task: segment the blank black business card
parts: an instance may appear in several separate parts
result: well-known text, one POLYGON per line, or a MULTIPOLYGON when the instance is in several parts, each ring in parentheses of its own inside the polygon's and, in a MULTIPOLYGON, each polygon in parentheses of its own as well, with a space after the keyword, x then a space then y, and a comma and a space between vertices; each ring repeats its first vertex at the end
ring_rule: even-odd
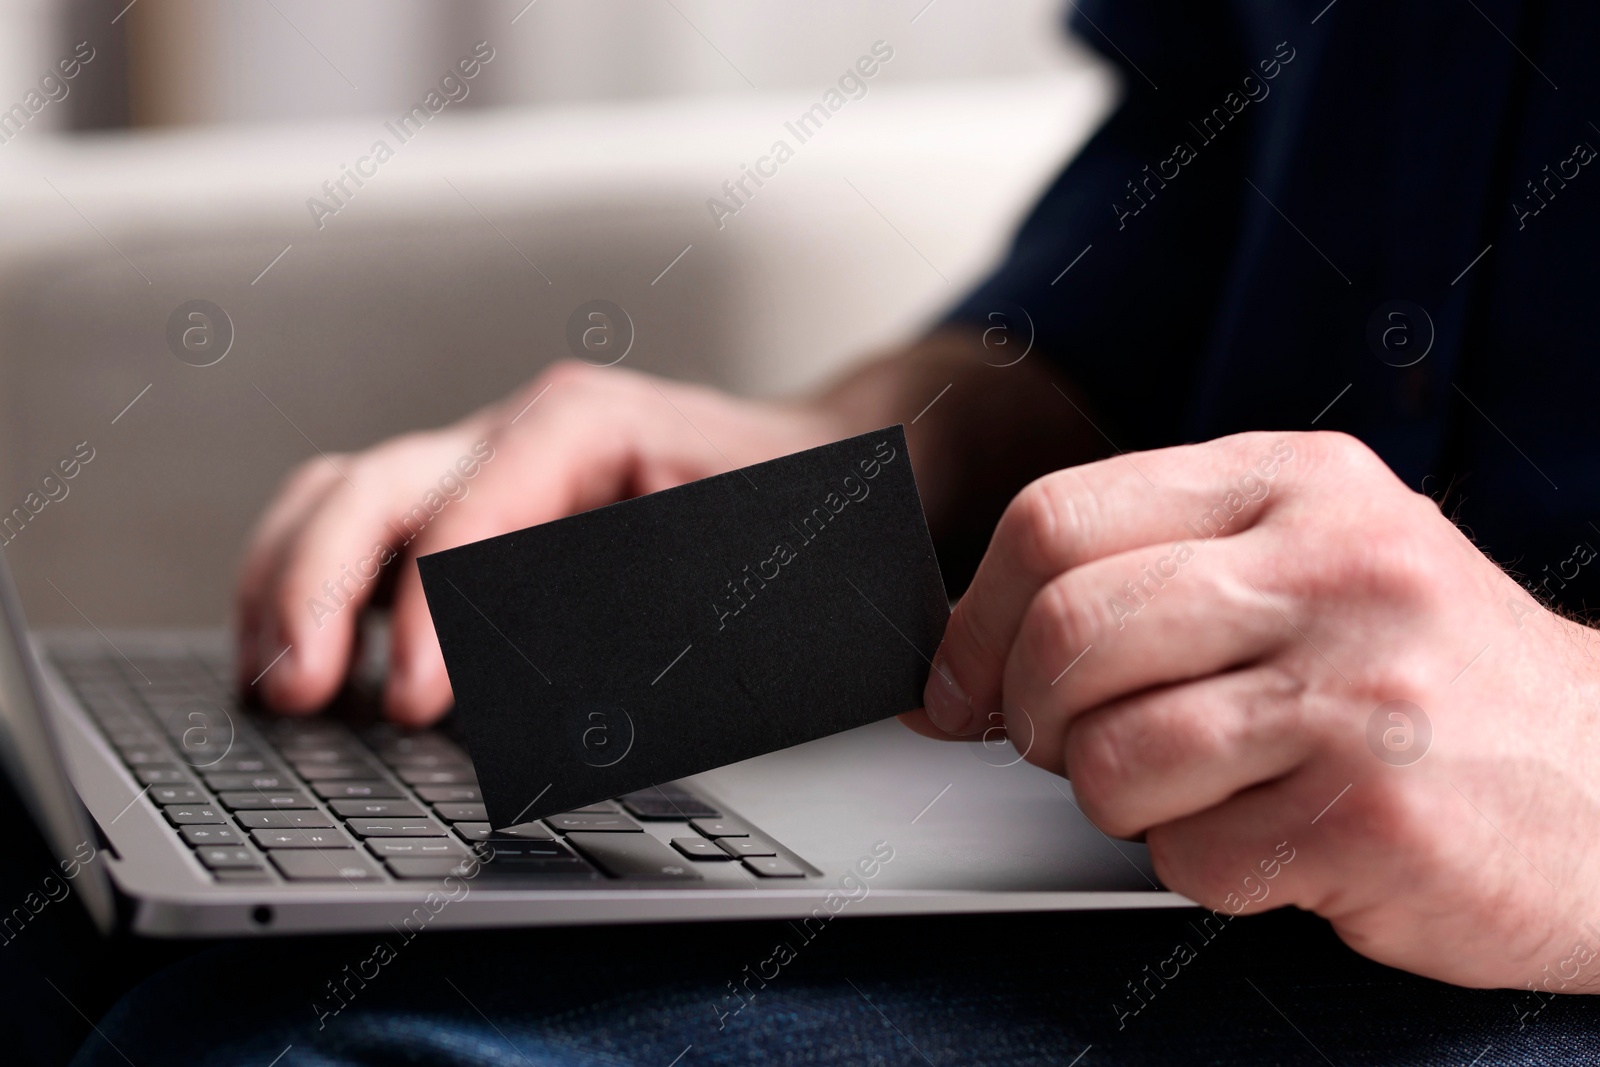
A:
POLYGON ((852 728, 916 708, 948 616, 948 604, 900 426, 895 426, 617 504, 423 557, 419 561, 424 588, 488 812, 497 828, 554 814, 852 728))

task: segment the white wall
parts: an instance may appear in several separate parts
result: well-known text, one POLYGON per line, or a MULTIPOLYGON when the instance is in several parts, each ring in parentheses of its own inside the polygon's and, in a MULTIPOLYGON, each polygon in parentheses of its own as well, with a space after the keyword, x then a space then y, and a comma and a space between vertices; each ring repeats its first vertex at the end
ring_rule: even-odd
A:
POLYGON ((498 53, 490 72, 474 88, 474 104, 519 104, 814 88, 829 82, 878 38, 893 43, 897 55, 884 80, 895 81, 1027 74, 1062 68, 1061 0, 739 0, 510 0, 472 0, 446 5, 433 0, 275 0, 142 0, 132 12, 136 70, 146 119, 163 122, 214 123, 393 112, 416 99, 475 41, 488 40, 498 53))

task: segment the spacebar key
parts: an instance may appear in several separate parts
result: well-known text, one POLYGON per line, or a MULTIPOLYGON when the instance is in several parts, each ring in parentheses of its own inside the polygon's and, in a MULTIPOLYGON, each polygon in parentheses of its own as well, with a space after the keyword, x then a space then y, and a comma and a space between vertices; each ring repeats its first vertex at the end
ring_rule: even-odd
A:
POLYGON ((654 837, 646 833, 574 832, 566 835, 565 840, 612 877, 640 879, 698 881, 702 877, 684 859, 654 837))

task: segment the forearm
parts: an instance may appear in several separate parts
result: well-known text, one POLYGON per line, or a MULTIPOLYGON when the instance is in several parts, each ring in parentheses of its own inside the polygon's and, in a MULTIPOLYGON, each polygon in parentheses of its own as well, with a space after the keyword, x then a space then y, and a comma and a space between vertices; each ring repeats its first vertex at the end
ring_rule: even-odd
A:
POLYGON ((1037 351, 1010 366, 982 344, 982 332, 969 327, 948 327, 863 365, 823 389, 812 400, 836 418, 845 432, 861 432, 893 422, 905 422, 914 466, 950 592, 963 588, 988 542, 995 522, 1011 497, 1030 480, 1050 471, 1101 457, 1111 448, 1084 416, 1093 417, 1085 400, 1037 351))

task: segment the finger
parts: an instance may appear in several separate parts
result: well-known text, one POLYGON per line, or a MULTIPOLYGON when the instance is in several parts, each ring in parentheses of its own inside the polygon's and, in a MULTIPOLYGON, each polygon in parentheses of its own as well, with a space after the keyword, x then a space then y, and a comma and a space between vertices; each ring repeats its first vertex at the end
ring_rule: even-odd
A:
POLYGON ((422 588, 415 558, 407 558, 403 563, 390 614, 390 658, 384 693, 384 715, 394 721, 408 726, 421 726, 435 721, 447 711, 454 700, 445 665, 422 588))
POLYGON ((943 741, 970 742, 972 737, 947 733, 932 723, 924 709, 916 709, 897 715, 899 721, 914 732, 922 736, 943 741))
POLYGON ((259 682, 265 700, 280 711, 302 714, 319 708, 335 694, 348 673, 359 612, 379 585, 381 569, 392 564, 413 520, 412 506, 435 487, 427 483, 465 449, 469 434, 459 430, 402 436, 339 468, 335 482, 287 535, 278 570, 268 578, 263 629, 277 645, 264 653, 274 660, 259 682))
POLYGON ((1306 906, 1319 898, 1320 870, 1313 870, 1315 855, 1327 843, 1310 820, 1317 812, 1304 810, 1304 775, 1256 786, 1218 806, 1150 829, 1146 836, 1153 866, 1162 884, 1225 917, 1293 905, 1306 906))
POLYGON ((510 456, 484 472, 470 506, 445 512, 410 545, 397 582, 390 618, 390 663, 384 698, 384 714, 398 722, 418 726, 435 720, 451 706, 451 687, 414 558, 557 518, 622 496, 633 475, 633 457, 638 453, 632 439, 615 431, 604 437, 578 427, 565 414, 548 415, 519 432, 525 437, 515 445, 519 463, 510 456), (530 477, 525 457, 550 456, 557 461, 539 471, 538 478, 530 477))
MULTIPOLYGON (((268 705, 290 714, 308 713, 326 704, 339 689, 348 673, 360 611, 378 586, 384 567, 393 563, 395 536, 386 521, 393 512, 398 486, 381 485, 374 490, 357 489, 340 479, 288 538, 279 569, 266 596, 268 630, 279 644, 270 654, 280 657, 257 682, 268 705)), ((368 468, 365 481, 378 481, 377 467, 368 468)))
POLYGON ((235 596, 236 674, 242 685, 248 684, 276 653, 279 645, 262 656, 262 648, 275 644, 276 635, 266 633, 265 622, 268 615, 267 594, 280 569, 293 532, 303 523, 305 517, 339 482, 338 474, 332 465, 319 461, 302 465, 286 479, 276 498, 259 521, 250 539, 238 572, 235 596))
POLYGON ((1069 723, 1060 753, 1082 810, 1102 831, 1130 839, 1154 826, 1201 812, 1248 788, 1287 775, 1309 758, 1320 742, 1302 704, 1303 685, 1272 667, 1257 667, 1145 692, 1089 710, 1069 723))
POLYGON ((1140 547, 1189 539, 1205 540, 1238 533, 1256 523, 1270 502, 1271 484, 1294 454, 1292 445, 1280 434, 1244 434, 1201 445, 1124 456, 1051 474, 1032 483, 1015 498, 1002 517, 972 583, 953 612, 924 695, 930 718, 949 733, 970 733, 999 709, 1002 673, 1012 641, 1038 591, 1058 575, 1087 562, 1140 547))
POLYGON ((1290 624, 1245 576, 1269 563, 1264 545, 1271 543, 1267 535, 1247 535, 1198 544, 1136 550, 1090 563, 1062 574, 1039 591, 1020 625, 1004 668, 1004 701, 1008 722, 1014 708, 1025 708, 1039 724, 1041 753, 1056 754, 1071 718, 1089 709, 1148 689, 1201 678, 1252 663, 1298 638, 1290 624))

